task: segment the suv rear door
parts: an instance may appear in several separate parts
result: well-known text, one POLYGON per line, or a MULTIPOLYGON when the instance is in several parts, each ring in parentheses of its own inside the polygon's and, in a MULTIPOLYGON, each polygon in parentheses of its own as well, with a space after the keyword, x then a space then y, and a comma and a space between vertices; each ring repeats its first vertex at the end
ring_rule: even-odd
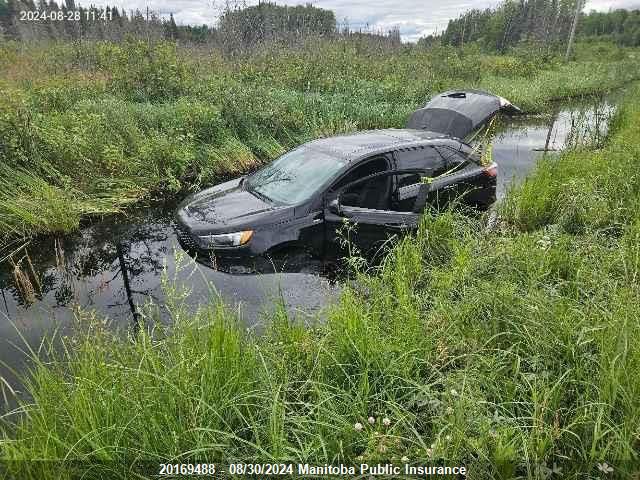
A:
POLYGON ((488 165, 481 165, 474 159, 470 158, 470 153, 455 149, 446 145, 435 146, 445 160, 449 174, 433 181, 429 197, 429 203, 435 207, 440 208, 447 205, 452 201, 459 201, 473 207, 484 209, 496 201, 497 172, 495 163, 488 165))

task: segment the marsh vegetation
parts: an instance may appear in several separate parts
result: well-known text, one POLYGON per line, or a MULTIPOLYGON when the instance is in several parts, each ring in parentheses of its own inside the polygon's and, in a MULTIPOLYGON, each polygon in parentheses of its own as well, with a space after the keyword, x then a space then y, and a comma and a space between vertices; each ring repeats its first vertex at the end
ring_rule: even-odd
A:
MULTIPOLYGON (((138 312, 147 326, 126 339, 105 327, 106 318, 92 310, 78 308, 76 331, 41 357, 35 350, 20 408, 0 417, 0 458, 17 478, 75 478, 79 468, 86 478, 126 478, 146 460, 183 461, 199 459, 331 463, 439 461, 469 466, 471 478, 576 478, 580 475, 624 478, 638 472, 640 373, 639 222, 640 89, 630 86, 606 138, 586 146, 577 140, 567 152, 542 157, 534 173, 507 191, 489 230, 485 218, 450 210, 426 215, 417 234, 398 241, 375 270, 357 259, 336 305, 328 310, 325 322, 306 327, 278 303, 262 336, 247 331, 237 316, 213 295, 195 309, 187 302, 189 286, 169 272, 162 277, 163 301, 147 302, 138 312), (80 463, 28 462, 24 459, 74 459, 80 463)), ((529 113, 550 113, 556 100, 604 93, 639 79, 640 56, 636 50, 604 42, 579 43, 571 62, 564 63, 556 52, 522 44, 499 55, 473 43, 463 47, 384 44, 357 35, 331 38, 306 38, 285 49, 271 43, 243 52, 166 41, 146 40, 27 43, 6 41, 0 45, 0 239, 3 260, 36 235, 76 231, 84 222, 194 190, 253 169, 307 139, 361 129, 404 126, 408 114, 436 92, 457 87, 486 89, 505 97, 529 113)), ((11 270, 24 298, 35 298, 44 290, 26 257, 11 270)), ((113 261, 117 248, 102 253, 113 261)))
POLYGON ((58 43, 45 46, 6 42, 0 48, 0 131, 3 141, 0 145, 0 237, 4 242, 48 232, 67 232, 78 228, 81 219, 119 212, 133 203, 191 190, 252 169, 307 139, 353 130, 404 126, 408 115, 434 93, 452 87, 480 87, 502 95, 529 112, 545 111, 553 100, 607 91, 637 78, 640 67, 634 52, 605 44, 581 46, 576 60, 565 65, 556 57, 530 52, 499 56, 483 54, 474 45, 465 50, 444 47, 427 49, 407 45, 380 49, 358 38, 335 41, 314 40, 296 49, 281 50, 274 46, 240 57, 195 48, 184 49, 167 42, 152 44, 134 39, 126 43, 58 43))
MULTIPOLYGON (((172 327, 141 331, 135 343, 112 336, 91 313, 81 313, 83 332, 72 339, 58 362, 37 364, 27 386, 34 398, 14 423, 6 424, 2 448, 4 459, 75 458, 97 478, 107 474, 124 478, 139 459, 289 460, 314 463, 441 460, 470 466, 470 478, 545 478, 555 469, 562 478, 601 474, 604 467, 612 477, 625 478, 637 470, 640 352, 638 269, 640 183, 635 173, 640 152, 640 106, 637 87, 629 93, 605 145, 595 150, 580 149, 540 161, 537 171, 506 195, 496 228, 486 231, 479 220, 451 211, 424 218, 419 234, 399 242, 376 272, 357 272, 323 325, 305 329, 281 309, 274 313, 268 332, 259 338, 247 333, 221 304, 202 305, 195 315, 183 307, 184 291, 166 278, 167 300, 163 306, 173 317, 172 327)), ((72 478, 70 467, 11 463, 23 473, 40 478, 72 478)), ((151 306, 145 313, 151 320, 157 312, 151 306)))

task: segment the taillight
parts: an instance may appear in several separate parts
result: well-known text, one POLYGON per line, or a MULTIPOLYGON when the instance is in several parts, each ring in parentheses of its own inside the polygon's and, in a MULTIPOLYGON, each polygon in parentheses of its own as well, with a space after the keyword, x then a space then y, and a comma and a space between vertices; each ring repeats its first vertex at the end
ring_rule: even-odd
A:
POLYGON ((497 177, 498 172, 497 169, 497 165, 496 163, 492 163, 492 164, 488 166, 483 169, 484 174, 490 177, 497 177))

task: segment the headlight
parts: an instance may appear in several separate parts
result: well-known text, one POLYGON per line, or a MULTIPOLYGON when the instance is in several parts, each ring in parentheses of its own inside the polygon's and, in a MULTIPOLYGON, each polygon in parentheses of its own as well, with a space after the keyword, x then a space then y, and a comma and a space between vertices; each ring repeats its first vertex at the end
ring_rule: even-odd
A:
POLYGON ((216 235, 206 235, 197 237, 203 247, 213 247, 217 246, 226 247, 238 246, 246 244, 252 238, 253 232, 252 230, 216 235))

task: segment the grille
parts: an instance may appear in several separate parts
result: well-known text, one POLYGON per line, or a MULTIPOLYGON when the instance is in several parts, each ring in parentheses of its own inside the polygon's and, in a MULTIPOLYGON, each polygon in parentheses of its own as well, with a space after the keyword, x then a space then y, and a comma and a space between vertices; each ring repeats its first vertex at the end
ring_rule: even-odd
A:
POLYGON ((185 228, 178 224, 174 224, 174 228, 177 236, 181 244, 188 249, 196 250, 198 247, 192 236, 185 228))

